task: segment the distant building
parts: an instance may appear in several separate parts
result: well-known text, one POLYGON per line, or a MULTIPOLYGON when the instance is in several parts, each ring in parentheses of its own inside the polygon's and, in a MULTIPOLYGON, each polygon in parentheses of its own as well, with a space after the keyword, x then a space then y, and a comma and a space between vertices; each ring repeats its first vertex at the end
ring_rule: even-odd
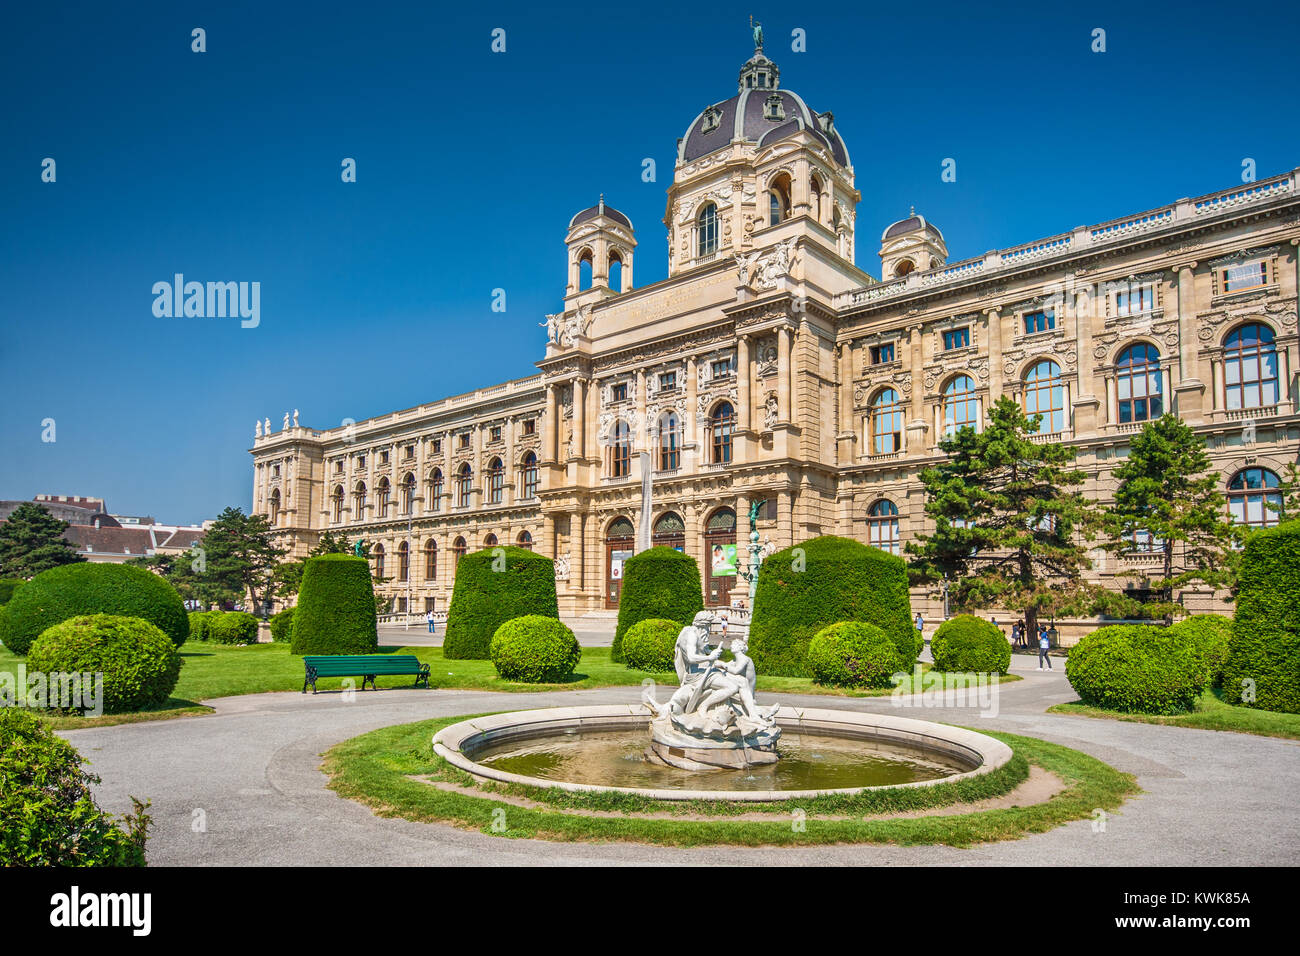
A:
POLYGON ((63 534, 64 539, 75 545, 78 553, 88 561, 103 563, 122 563, 135 558, 163 554, 179 554, 203 541, 207 524, 200 526, 165 525, 157 523, 152 517, 117 515, 108 513, 104 499, 40 494, 29 502, 20 500, 0 500, 0 520, 6 520, 19 505, 31 503, 41 505, 55 517, 70 524, 63 534))

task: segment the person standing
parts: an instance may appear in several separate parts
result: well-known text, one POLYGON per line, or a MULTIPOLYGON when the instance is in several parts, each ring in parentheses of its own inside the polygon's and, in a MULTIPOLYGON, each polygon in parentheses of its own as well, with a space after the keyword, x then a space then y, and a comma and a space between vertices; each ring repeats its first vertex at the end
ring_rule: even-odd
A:
POLYGON ((1013 648, 1017 648, 1021 646, 1022 635, 1021 628, 1019 621, 1015 621, 1012 626, 1011 635, 1011 640, 1013 648))
POLYGON ((1039 646, 1039 665, 1038 670, 1053 670, 1049 654, 1050 642, 1047 629, 1045 625, 1040 625, 1038 642, 1039 646))
POLYGON ((435 623, 433 611, 431 609, 427 611, 426 617, 429 633, 432 634, 435 632, 435 623))
POLYGON ((918 611, 915 616, 914 626, 919 636, 923 637, 923 619, 921 613, 918 611))

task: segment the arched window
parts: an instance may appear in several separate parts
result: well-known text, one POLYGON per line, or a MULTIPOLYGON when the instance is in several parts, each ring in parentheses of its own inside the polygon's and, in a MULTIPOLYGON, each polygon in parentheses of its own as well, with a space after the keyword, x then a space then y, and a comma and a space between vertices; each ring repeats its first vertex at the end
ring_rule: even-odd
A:
POLYGON ((1277 474, 1267 468, 1251 467, 1239 471, 1229 480, 1228 487, 1229 514, 1233 523, 1253 527, 1268 527, 1278 524, 1282 517, 1281 509, 1283 502, 1277 474))
POLYGON ((338 523, 342 522, 345 496, 343 485, 336 485, 331 496, 332 512, 332 518, 333 522, 338 523))
POLYGON ((585 248, 580 251, 578 259, 579 275, 579 290, 584 290, 590 288, 593 282, 593 264, 594 258, 591 248, 585 248))
POLYGON ((979 401, 975 391, 975 383, 971 377, 964 375, 958 375, 945 387, 943 394, 944 437, 954 435, 961 427, 970 427, 978 430, 979 414, 979 401))
POLYGON ((441 510, 442 500, 444 493, 444 477, 441 469, 434 469, 429 481, 429 510, 436 511, 441 510))
POLYGON ((376 544, 372 551, 375 562, 375 578, 382 579, 385 575, 385 547, 381 544, 376 544))
POLYGON ((731 463, 732 457, 732 441, 736 418, 733 406, 729 402, 723 401, 716 406, 710 416, 709 424, 712 453, 711 462, 717 464, 731 463))
POLYGON ((390 481, 386 478, 381 478, 377 486, 377 503, 376 516, 382 519, 388 517, 388 507, 390 499, 390 481))
POLYGON ((769 226, 774 226, 788 218, 790 210, 790 181, 787 174, 781 174, 773 179, 768 191, 769 201, 769 226))
POLYGON ((484 537, 484 548, 490 548, 497 547, 499 543, 497 536, 493 533, 490 533, 484 537))
POLYGON ((1162 382, 1158 350, 1150 344, 1140 343, 1128 347, 1120 353, 1117 364, 1118 422, 1125 423, 1153 420, 1163 415, 1162 382))
POLYGON ((822 222, 822 185, 819 177, 814 174, 810 180, 810 200, 812 216, 818 222, 822 222))
POLYGON ((402 479, 401 490, 401 503, 402 513, 406 515, 411 515, 414 511, 414 504, 416 489, 416 480, 414 474, 408 474, 402 479))
POLYGON ((732 508, 725 506, 714 511, 706 520, 704 540, 707 566, 706 579, 707 583, 706 596, 707 605, 711 607, 725 607, 730 605, 730 594, 737 581, 737 573, 741 559, 736 547, 736 515, 732 508))
POLYGON ((461 508, 469 507, 472 499, 472 469, 468 463, 463 463, 458 470, 456 477, 456 507, 461 508))
POLYGON ((905 258, 901 260, 895 265, 894 274, 895 278, 906 276, 915 270, 915 265, 913 261, 905 258))
POLYGON ((1050 360, 1041 360, 1030 369, 1025 378, 1025 394, 1024 411, 1027 416, 1042 415, 1037 430, 1041 435, 1061 432, 1064 427, 1064 384, 1061 378, 1059 365, 1050 360))
POLYGON ((453 543, 453 567, 458 566, 459 561, 467 553, 467 545, 466 540, 462 537, 458 536, 453 543))
POLYGON ((523 498, 536 498, 538 491, 539 483, 537 458, 534 452, 527 452, 523 458, 521 465, 521 474, 522 494, 523 498))
POLYGON ((881 499, 871 506, 868 512, 868 538, 871 545, 892 554, 899 554, 899 514, 896 506, 890 499, 881 499))
POLYGON ((499 504, 503 502, 504 467, 500 458, 495 457, 489 462, 487 478, 487 500, 489 504, 499 504))
POLYGON ((410 563, 409 544, 405 541, 400 543, 398 555, 399 559, 398 580, 405 583, 409 579, 410 563))
POLYGON ((872 454, 887 454, 900 451, 902 447, 903 419, 904 407, 900 401, 898 393, 892 388, 886 388, 879 393, 871 403, 870 428, 872 439, 872 454))
POLYGON ((612 477, 623 477, 630 474, 631 452, 631 438, 629 424, 620 418, 613 425, 610 452, 610 473, 612 477))
POLYGON ((1226 407, 1230 410, 1269 406, 1278 403, 1278 369, 1274 335, 1271 329, 1261 324, 1251 323, 1234 330, 1225 340, 1224 351, 1225 389, 1226 407))
POLYGON ((281 501, 279 489, 274 489, 271 493, 269 500, 269 524, 273 527, 279 524, 281 501))
POLYGON ((660 471, 672 471, 678 469, 681 463, 681 426, 680 419, 676 412, 671 411, 662 415, 659 420, 659 459, 658 466, 660 471))
POLYGON ((665 513, 655 520, 652 529, 652 545, 670 547, 685 551, 685 524, 680 515, 675 512, 670 511, 665 513))
POLYGON ((365 512, 367 504, 367 489, 364 482, 358 482, 354 491, 354 520, 360 521, 366 518, 365 512))
POLYGON ((517 538, 517 546, 523 549, 531 551, 534 543, 531 533, 526 530, 520 532, 517 538))
POLYGON ((697 256, 702 257, 710 255, 716 252, 718 235, 717 220, 717 207, 711 203, 707 203, 701 210, 697 218, 697 256))
POLYGON ((608 257, 608 268, 607 272, 608 286, 613 292, 621 292, 623 288, 623 262, 621 254, 616 250, 611 250, 608 257))
POLYGON ((426 582, 433 582, 437 580, 438 547, 435 539, 430 538, 426 543, 424 548, 425 558, 425 578, 426 582))

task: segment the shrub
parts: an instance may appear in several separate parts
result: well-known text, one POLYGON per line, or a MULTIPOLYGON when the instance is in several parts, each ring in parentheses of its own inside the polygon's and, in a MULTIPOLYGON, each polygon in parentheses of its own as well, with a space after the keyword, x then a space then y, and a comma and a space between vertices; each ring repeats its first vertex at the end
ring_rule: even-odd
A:
POLYGON ((1152 714, 1174 714, 1190 711, 1199 692, 1201 660, 1197 653, 1168 628, 1146 625, 1113 625, 1096 629, 1068 650, 1066 674, 1074 690, 1085 704, 1110 710, 1152 714))
POLYGON ((698 564, 693 557, 669 547, 657 546, 636 554, 624 563, 622 588, 620 592, 618 621, 611 651, 611 660, 616 662, 624 660, 623 642, 628 631, 639 622, 650 619, 657 619, 677 622, 678 630, 692 621, 695 615, 704 608, 701 580, 698 564))
POLYGON ((513 546, 503 546, 474 552, 461 558, 455 570, 455 581, 446 624, 443 652, 446 659, 489 659, 490 644, 498 628, 507 621, 524 616, 537 615, 559 619, 553 562, 543 555, 513 546))
POLYGON ((278 642, 290 642, 292 638, 292 633, 295 607, 288 607, 273 615, 270 619, 270 628, 273 641, 278 642))
POLYGON ((168 700, 177 682, 182 662, 176 647, 160 629, 144 619, 117 615, 97 614, 72 618, 48 628, 30 647, 27 664, 30 672, 103 673, 103 704, 105 713, 120 713, 159 708, 168 700))
POLYGON ((835 686, 879 688, 891 686, 892 675, 899 670, 897 646, 892 638, 877 626, 865 622, 847 621, 833 624, 817 632, 808 644, 808 666, 815 683, 835 686))
POLYGON ((1009 668, 1011 653, 1010 643, 1004 634, 994 625, 976 616, 963 614, 955 616, 941 624, 930 641, 935 670, 951 672, 966 672, 1006 674, 1009 668))
POLYGON ((760 675, 808 676, 807 648, 812 636, 827 625, 845 621, 863 621, 877 625, 892 639, 898 650, 898 670, 910 670, 917 654, 916 634, 912 620, 906 568, 902 559, 845 537, 823 536, 769 556, 760 567, 748 647, 760 675))
POLYGON ((136 801, 135 812, 119 821, 96 805, 91 788, 101 781, 81 768, 84 760, 74 747, 53 733, 36 715, 18 707, 0 707, 0 866, 144 866, 149 817, 143 813, 145 806, 136 801))
POLYGON ((1205 614, 1190 617, 1174 625, 1170 631, 1193 648, 1202 662, 1200 681, 1202 687, 1218 687, 1221 683, 1232 632, 1232 620, 1224 615, 1205 614))
POLYGON ((629 629, 623 642, 623 656, 628 668, 643 671, 658 673, 674 670, 674 650, 677 637, 684 625, 671 620, 648 618, 637 623, 629 629))
POLYGON ((232 645, 244 645, 256 643, 258 635, 258 620, 252 613, 233 611, 231 612, 213 613, 207 622, 208 638, 213 643, 232 645))
POLYGON ((344 554, 328 554, 306 559, 292 633, 291 652, 297 655, 320 654, 361 654, 375 652, 378 647, 376 607, 369 563, 365 558, 344 554))
POLYGON ((12 652, 22 656, 41 633, 53 625, 77 616, 99 613, 144 618, 165 632, 178 648, 189 637, 189 621, 183 602, 174 588, 159 575, 132 565, 82 562, 54 568, 40 573, 18 590, 4 609, 1 639, 12 652))
POLYGON ((209 629, 212 618, 222 612, 216 611, 195 611, 189 613, 189 640, 205 642, 210 639, 209 629))
POLYGON ((7 604, 17 589, 21 586, 26 583, 24 579, 17 578, 11 579, 0 579, 0 605, 7 604))
POLYGON ((571 675, 581 656, 581 649, 573 632, 556 618, 542 615, 527 615, 504 622, 497 630, 490 641, 490 656, 499 676, 504 679, 530 683, 561 682, 571 675))
POLYGON ((1227 662, 1223 670, 1223 694, 1229 702, 1277 712, 1300 713, 1300 522, 1292 521, 1250 535, 1242 553, 1238 576, 1238 593, 1227 662))

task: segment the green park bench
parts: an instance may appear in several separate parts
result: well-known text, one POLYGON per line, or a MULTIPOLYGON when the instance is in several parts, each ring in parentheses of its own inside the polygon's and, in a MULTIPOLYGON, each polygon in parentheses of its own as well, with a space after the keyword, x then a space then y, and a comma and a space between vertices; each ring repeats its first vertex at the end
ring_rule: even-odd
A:
POLYGON ((374 690, 376 676, 415 675, 415 687, 429 687, 430 665, 421 663, 414 655, 382 655, 333 655, 307 656, 303 658, 305 666, 304 694, 309 684, 315 695, 317 679, 325 677, 362 677, 362 690, 368 682, 374 690))

